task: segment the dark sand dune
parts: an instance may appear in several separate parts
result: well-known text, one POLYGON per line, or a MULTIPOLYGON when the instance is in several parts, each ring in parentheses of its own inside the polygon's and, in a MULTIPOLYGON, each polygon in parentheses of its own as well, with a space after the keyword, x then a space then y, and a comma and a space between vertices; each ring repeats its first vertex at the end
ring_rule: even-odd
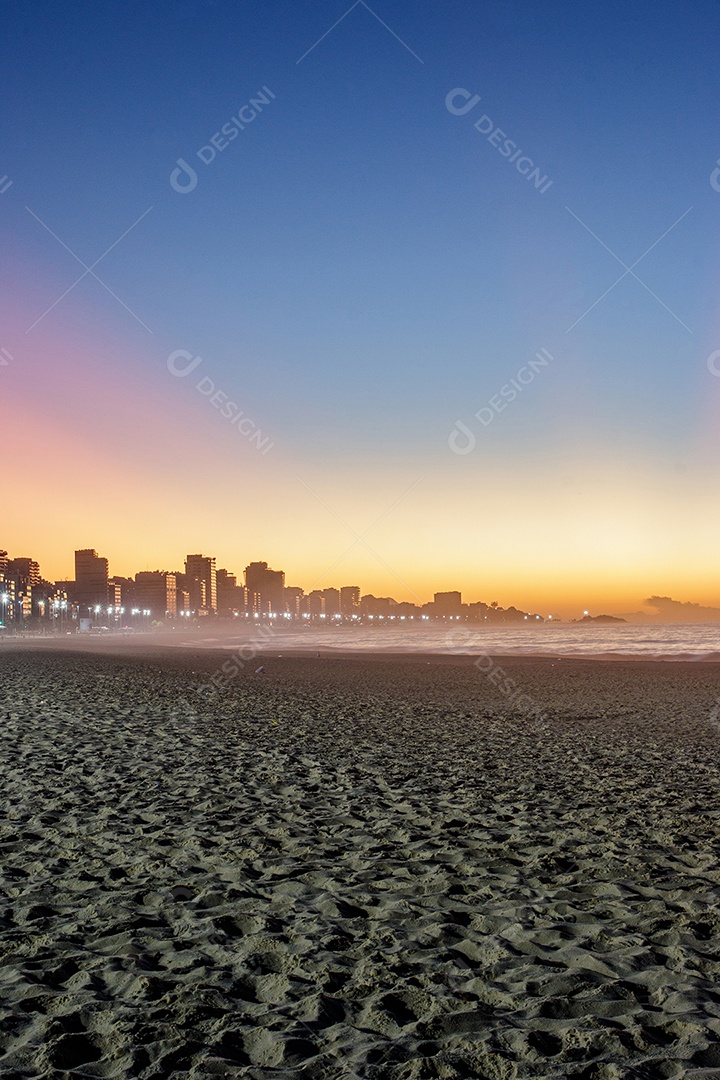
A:
POLYGON ((3 792, 0 849, 0 1076, 7 1077, 479 1077, 720 1077, 719 726, 712 711, 720 693, 720 668, 712 665, 502 662, 543 709, 543 720, 512 711, 469 661, 261 658, 265 675, 246 672, 220 691, 206 688, 218 656, 167 652, 141 659, 14 650, 7 642, 0 659, 0 766, 3 792))

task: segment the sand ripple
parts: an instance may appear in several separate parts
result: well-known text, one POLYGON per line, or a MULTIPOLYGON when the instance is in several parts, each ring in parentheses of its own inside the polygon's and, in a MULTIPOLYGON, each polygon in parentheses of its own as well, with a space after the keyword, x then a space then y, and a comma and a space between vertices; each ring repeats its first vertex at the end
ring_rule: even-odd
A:
POLYGON ((678 665, 660 677, 621 667, 519 665, 548 719, 537 721, 509 714, 476 672, 416 662, 265 660, 266 676, 245 675, 224 691, 208 693, 199 662, 149 663, 6 653, 3 657, 0 752, 4 797, 1 833, 0 1075, 11 1077, 393 1077, 707 1077, 720 1075, 720 991, 717 734, 705 704, 718 696, 718 672, 688 673, 678 665))

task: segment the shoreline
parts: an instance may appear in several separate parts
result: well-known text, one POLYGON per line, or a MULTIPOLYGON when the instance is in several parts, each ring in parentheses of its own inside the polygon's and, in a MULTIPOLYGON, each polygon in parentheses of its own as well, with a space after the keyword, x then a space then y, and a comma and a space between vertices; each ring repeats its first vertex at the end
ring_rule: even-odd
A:
POLYGON ((698 655, 683 653, 654 656, 613 652, 600 653, 522 652, 505 652, 477 649, 459 652, 428 649, 384 648, 349 648, 345 646, 311 645, 268 648, 266 639, 260 643, 251 636, 240 642, 224 644, 169 640, 167 635, 141 634, 96 637, 75 635, 70 639, 58 636, 38 637, 0 637, 0 656, 13 652, 40 652, 140 658, 153 655, 183 655, 201 657, 211 654, 224 659, 249 647, 259 662, 275 658, 291 658, 352 660, 372 662, 421 662, 443 664, 471 665, 479 658, 490 658, 497 663, 555 664, 560 663, 592 663, 618 665, 657 665, 720 666, 720 652, 698 655))

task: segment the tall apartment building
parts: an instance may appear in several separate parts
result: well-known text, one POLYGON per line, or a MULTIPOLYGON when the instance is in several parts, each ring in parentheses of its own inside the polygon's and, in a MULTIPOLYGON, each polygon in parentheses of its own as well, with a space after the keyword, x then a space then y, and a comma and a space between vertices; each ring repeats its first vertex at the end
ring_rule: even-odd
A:
POLYGON ((43 594, 40 588, 41 576, 38 562, 26 557, 19 557, 5 560, 4 577, 6 581, 14 581, 15 603, 15 617, 25 620, 31 618, 34 614, 45 615, 46 605, 43 601, 43 594))
POLYGON ((185 571, 190 597, 191 609, 200 614, 213 614, 217 612, 217 580, 216 561, 215 557, 207 557, 201 554, 195 554, 186 556, 185 571))
POLYGON ((284 593, 285 583, 285 576, 284 571, 275 571, 269 568, 267 562, 255 562, 248 565, 245 569, 245 580, 248 593, 248 606, 251 611, 258 614, 277 613, 284 613, 285 609, 284 593))
POLYGON ((108 606, 113 609, 113 613, 117 616, 119 612, 119 608, 123 605, 124 598, 122 586, 122 579, 117 579, 113 578, 108 580, 108 606))
POLYGON ((84 617, 87 613, 87 609, 96 606, 107 607, 109 595, 108 580, 109 582, 108 559, 98 556, 94 549, 81 549, 75 551, 75 583, 73 591, 73 597, 84 617))
POLYGON ((347 586, 340 589, 340 610, 343 615, 358 614, 360 605, 360 588, 356 586, 347 586))
POLYGON ((7 570, 12 571, 21 582, 25 585, 30 587, 38 585, 41 579, 39 563, 36 561, 26 557, 20 557, 7 560, 6 565, 7 570))

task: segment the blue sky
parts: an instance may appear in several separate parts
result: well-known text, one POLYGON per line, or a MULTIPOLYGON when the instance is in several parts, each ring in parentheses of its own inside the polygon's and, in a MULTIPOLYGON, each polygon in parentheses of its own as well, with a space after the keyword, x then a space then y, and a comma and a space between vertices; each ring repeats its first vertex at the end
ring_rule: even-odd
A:
MULTIPOLYGON (((19 357, 28 341, 26 309, 41 314, 83 270, 24 208, 29 207, 89 264, 149 208, 153 209, 96 267, 106 283, 152 331, 151 335, 93 279, 86 278, 42 320, 45 334, 73 332, 110 349, 97 358, 97 379, 120 377, 138 394, 168 387, 163 358, 180 347, 202 354, 216 382, 241 399, 277 438, 279 472, 305 468, 334 492, 351 475, 424 472, 471 500, 491 464, 629 455, 649 469, 696 468, 694 441, 720 388, 704 361, 719 344, 717 247, 720 197, 708 180, 720 152, 716 120, 719 9, 714 4, 574 4, 361 2, 348 12, 348 3, 206 3, 17 4, 4 10, 3 54, 4 150, 0 168, 14 183, 0 199, 3 232, 21 283, 4 306, 7 348, 19 357), (549 349, 557 362, 482 435, 482 452, 461 462, 448 453, 447 436, 457 418, 469 419, 540 347, 549 349), (195 152, 265 85, 275 99, 209 166, 198 164, 195 152), (485 113, 554 181, 542 195, 472 125, 485 113), (178 158, 196 163, 199 185, 186 196, 173 191, 168 180, 178 158), (456 86, 482 97, 465 117, 450 114, 444 98, 456 86), (627 275, 568 333, 568 329, 624 271, 604 244, 628 266, 656 243, 635 269, 646 287, 627 275), (298 59, 340 18, 341 22, 298 63, 298 59)), ((33 383, 31 359, 7 384, 19 396, 33 383)), ((243 462, 245 484, 259 483, 257 460, 243 462)), ((123 425, 129 417, 108 399, 110 418, 123 425)), ((218 447, 228 434, 216 424, 218 447)))

